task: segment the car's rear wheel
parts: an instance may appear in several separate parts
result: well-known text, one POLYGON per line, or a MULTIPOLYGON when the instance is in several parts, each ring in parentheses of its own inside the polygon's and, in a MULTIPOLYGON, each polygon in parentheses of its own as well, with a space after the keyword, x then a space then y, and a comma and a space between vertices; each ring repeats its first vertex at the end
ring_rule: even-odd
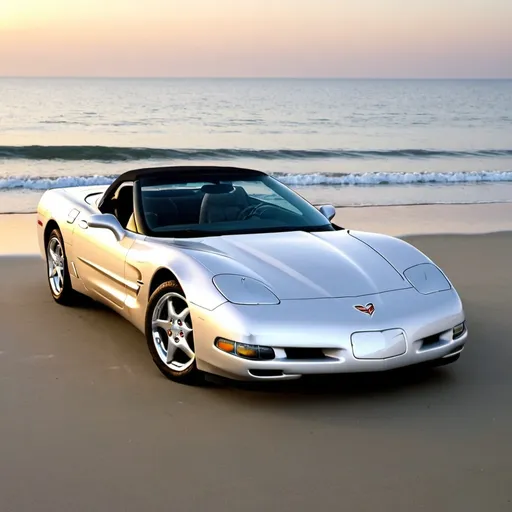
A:
POLYGON ((74 293, 68 268, 63 239, 60 230, 54 229, 49 236, 46 248, 46 253, 47 273, 49 285, 52 296, 56 302, 62 305, 73 305, 74 293))
POLYGON ((154 362, 162 373, 168 378, 182 383, 191 384, 199 383, 202 379, 202 373, 197 369, 196 361, 193 329, 189 305, 181 288, 176 281, 168 281, 157 288, 152 295, 149 302, 146 314, 145 330, 148 347, 154 362))

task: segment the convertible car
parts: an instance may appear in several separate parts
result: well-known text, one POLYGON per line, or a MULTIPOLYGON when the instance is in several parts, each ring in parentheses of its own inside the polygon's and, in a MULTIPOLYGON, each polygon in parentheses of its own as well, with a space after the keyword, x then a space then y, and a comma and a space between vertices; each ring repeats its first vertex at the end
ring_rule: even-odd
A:
POLYGON ((422 363, 440 365, 457 361, 468 336, 462 302, 448 278, 428 257, 406 242, 393 237, 347 229, 332 223, 336 210, 331 206, 316 207, 266 173, 242 168, 187 166, 132 170, 121 175, 109 186, 56 189, 45 192, 37 208, 39 246, 46 261, 50 292, 57 303, 71 305, 79 292, 110 306, 144 333, 152 358, 164 376, 183 383, 197 382, 207 373, 240 380, 292 380, 307 374, 380 371, 422 363))

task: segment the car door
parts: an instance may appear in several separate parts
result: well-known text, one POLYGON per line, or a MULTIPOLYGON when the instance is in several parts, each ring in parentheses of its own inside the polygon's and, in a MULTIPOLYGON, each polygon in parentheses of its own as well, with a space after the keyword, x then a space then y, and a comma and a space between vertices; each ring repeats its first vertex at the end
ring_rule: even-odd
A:
POLYGON ((76 222, 73 238, 73 244, 74 262, 78 276, 88 290, 97 294, 108 302, 119 308, 123 308, 127 295, 127 288, 130 284, 125 278, 125 265, 127 254, 134 243, 137 235, 126 230, 123 239, 118 240, 112 231, 104 228, 92 227, 87 223, 90 216, 87 212, 82 212, 76 222))

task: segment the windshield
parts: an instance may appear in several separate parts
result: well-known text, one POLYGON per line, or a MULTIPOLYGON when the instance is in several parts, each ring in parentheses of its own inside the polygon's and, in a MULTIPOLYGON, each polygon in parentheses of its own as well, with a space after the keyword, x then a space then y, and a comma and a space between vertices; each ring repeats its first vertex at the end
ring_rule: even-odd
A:
POLYGON ((159 237, 180 237, 211 236, 227 234, 259 233, 300 230, 315 231, 324 231, 335 230, 330 222, 313 206, 276 180, 266 175, 248 176, 240 180, 197 181, 170 183, 143 178, 140 183, 140 190, 142 214, 150 234, 159 237))

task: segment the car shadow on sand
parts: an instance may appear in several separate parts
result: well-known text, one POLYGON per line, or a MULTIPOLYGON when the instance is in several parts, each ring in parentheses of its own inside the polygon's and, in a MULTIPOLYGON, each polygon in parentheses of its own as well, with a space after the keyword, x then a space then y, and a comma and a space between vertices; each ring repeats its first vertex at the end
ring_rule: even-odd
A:
POLYGON ((207 386, 219 389, 238 391, 251 396, 277 395, 300 396, 323 397, 332 396, 350 398, 383 396, 423 389, 444 387, 453 382, 455 378, 454 370, 448 367, 433 368, 426 366, 414 366, 401 369, 382 372, 305 376, 297 380, 270 382, 246 382, 234 381, 213 376, 207 376, 207 386))

